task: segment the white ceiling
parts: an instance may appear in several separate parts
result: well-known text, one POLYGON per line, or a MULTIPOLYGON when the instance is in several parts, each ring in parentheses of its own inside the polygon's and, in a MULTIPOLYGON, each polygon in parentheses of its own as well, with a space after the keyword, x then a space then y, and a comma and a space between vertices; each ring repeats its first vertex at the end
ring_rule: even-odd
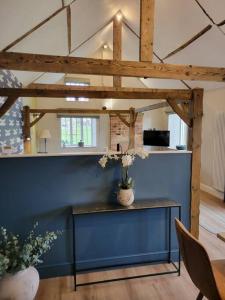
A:
MULTIPOLYGON (((203 36, 183 50, 164 61, 176 64, 191 64, 209 66, 225 67, 225 25, 219 28, 211 22, 194 0, 156 0, 154 51, 161 59, 187 41, 209 24, 213 25, 212 29, 203 36)), ((139 0, 77 0, 71 4, 72 24, 72 49, 78 48, 71 56, 92 57, 111 57, 111 52, 103 54, 101 46, 106 42, 112 50, 112 24, 108 23, 118 10, 122 11, 127 22, 135 32, 139 33, 139 0), (79 45, 89 38, 80 48, 79 45), (89 39, 97 30, 98 33, 89 39)), ((0 49, 2 49, 60 8, 62 4, 61 0, 53 0, 49 1, 43 0, 0 0, 0 28, 4 28, 0 33, 0 49)), ((66 10, 64 10, 40 28, 16 45, 9 51, 63 55, 68 55, 67 42, 67 29, 66 10)), ((123 59, 130 60, 138 60, 139 46, 139 39, 124 25, 123 30, 123 59)), ((198 0, 216 24, 225 19, 225 0, 198 0)), ((36 82, 49 83, 57 82, 64 74, 46 74, 40 77, 41 73, 27 72, 18 72, 14 72, 25 86, 39 77, 36 82)), ((185 86, 179 81, 151 79, 142 81, 148 86, 166 88, 184 88, 185 86)), ((203 87, 207 89, 225 88, 225 83, 203 82, 186 82, 192 87, 203 87)), ((66 0, 65 3, 69 3, 73 0, 66 0)), ((130 83, 135 85, 135 81, 131 80, 130 83)), ((155 62, 159 61, 154 57, 155 62)))
POLYGON ((213 19, 215 23, 219 23, 223 20, 225 19, 225 4, 224 0, 199 0, 200 4, 202 5, 212 18, 213 19))

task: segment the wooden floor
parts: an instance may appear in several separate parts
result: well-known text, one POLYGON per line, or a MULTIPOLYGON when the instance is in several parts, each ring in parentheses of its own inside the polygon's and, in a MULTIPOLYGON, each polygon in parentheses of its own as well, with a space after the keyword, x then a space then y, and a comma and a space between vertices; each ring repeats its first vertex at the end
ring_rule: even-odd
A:
MULTIPOLYGON (((183 266, 180 277, 169 275, 151 278, 139 279, 118 282, 85 287, 80 287, 77 292, 73 292, 73 281, 72 277, 65 277, 49 279, 41 281, 39 291, 36 299, 39 300, 110 300, 159 300, 163 299, 184 300, 192 300, 196 298, 198 292, 190 280, 183 266)), ((200 239, 208 251, 210 258, 214 259, 225 258, 225 243, 216 237, 217 232, 225 231, 225 204, 202 192, 200 227, 200 239)), ((104 272, 104 278, 111 276, 138 274, 140 272, 145 272, 160 270, 170 268, 166 265, 163 266, 132 268, 121 270, 104 272)), ((100 279, 103 274, 100 273, 89 275, 85 275, 85 278, 81 278, 79 280, 85 279, 85 281, 93 279, 93 277, 100 279)))

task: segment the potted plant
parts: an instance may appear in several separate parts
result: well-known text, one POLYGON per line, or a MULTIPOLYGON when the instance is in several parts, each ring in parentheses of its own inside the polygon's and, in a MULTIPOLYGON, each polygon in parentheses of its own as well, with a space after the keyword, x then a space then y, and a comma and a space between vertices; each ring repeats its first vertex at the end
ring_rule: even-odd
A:
POLYGON ((35 234, 35 229, 38 224, 36 223, 33 230, 28 234, 27 238, 23 239, 18 235, 15 235, 9 232, 3 227, 0 228, 0 299, 29 300, 33 300, 38 290, 39 282, 39 274, 35 267, 37 264, 42 263, 41 256, 45 253, 50 250, 59 233, 61 232, 47 232, 43 235, 35 234))
POLYGON ((102 168, 105 168, 108 161, 111 160, 115 160, 120 162, 121 168, 121 180, 119 184, 119 190, 117 194, 117 199, 120 204, 124 206, 128 206, 132 204, 134 201, 134 190, 133 192, 134 185, 134 181, 128 174, 129 167, 134 163, 136 156, 138 156, 143 159, 147 158, 149 154, 149 153, 143 150, 137 150, 139 151, 132 150, 128 150, 128 151, 117 154, 110 153, 106 154, 99 160, 99 164, 100 164, 102 168))

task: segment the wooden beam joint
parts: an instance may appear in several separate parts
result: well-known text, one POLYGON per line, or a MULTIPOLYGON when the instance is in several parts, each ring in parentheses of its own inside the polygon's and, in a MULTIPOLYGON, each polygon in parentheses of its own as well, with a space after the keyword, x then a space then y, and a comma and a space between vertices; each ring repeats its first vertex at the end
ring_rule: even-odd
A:
POLYGON ((44 117, 45 113, 43 112, 39 114, 39 116, 34 119, 30 124, 30 129, 32 127, 37 123, 44 117))
POLYGON ((116 113, 117 117, 128 127, 130 127, 130 123, 127 121, 126 120, 123 116, 122 118, 122 115, 120 113, 116 113))
POLYGON ((0 108, 0 118, 4 116, 10 108, 11 108, 18 98, 18 96, 13 95, 15 96, 10 96, 8 97, 0 108))
POLYGON ((170 100, 172 99, 167 99, 167 101, 168 103, 177 115, 186 123, 188 127, 192 127, 192 120, 186 112, 178 106, 178 104, 172 101, 170 100))

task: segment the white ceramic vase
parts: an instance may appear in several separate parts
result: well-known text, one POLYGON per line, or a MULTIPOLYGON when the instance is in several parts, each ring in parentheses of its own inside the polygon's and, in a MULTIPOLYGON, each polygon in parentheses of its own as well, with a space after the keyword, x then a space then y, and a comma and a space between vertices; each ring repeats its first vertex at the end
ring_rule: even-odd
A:
POLYGON ((30 267, 26 269, 18 272, 14 274, 8 274, 1 278, 0 281, 0 300, 12 299, 13 300, 32 300, 34 299, 38 289, 40 279, 39 278, 39 274, 35 267, 30 267))
POLYGON ((128 189, 120 189, 117 195, 117 199, 119 203, 123 206, 130 206, 134 201, 134 192, 132 188, 128 189))

